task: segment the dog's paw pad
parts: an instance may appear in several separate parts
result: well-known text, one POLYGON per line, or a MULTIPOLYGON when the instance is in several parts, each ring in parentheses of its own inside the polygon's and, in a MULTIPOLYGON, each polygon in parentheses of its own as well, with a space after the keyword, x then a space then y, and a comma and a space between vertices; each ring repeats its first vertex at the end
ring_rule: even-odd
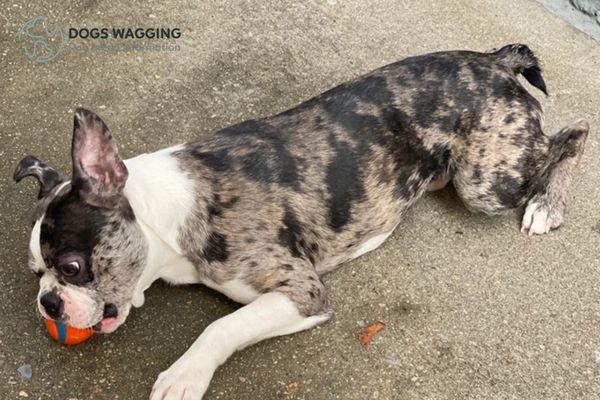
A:
POLYGON ((522 223, 521 232, 527 232, 529 236, 536 234, 541 235, 549 232, 551 229, 555 229, 559 227, 562 221, 550 212, 547 206, 537 202, 533 202, 528 205, 523 216, 522 223))

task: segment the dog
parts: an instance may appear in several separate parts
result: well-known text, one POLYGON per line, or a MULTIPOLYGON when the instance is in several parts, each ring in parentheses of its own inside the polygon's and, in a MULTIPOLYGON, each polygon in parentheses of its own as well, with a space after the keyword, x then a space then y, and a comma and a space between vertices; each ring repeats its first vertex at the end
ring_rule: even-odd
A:
POLYGON ((525 207, 521 229, 530 234, 545 234, 563 223, 567 193, 590 128, 581 120, 548 137, 543 133, 541 104, 519 83, 518 74, 547 95, 539 63, 527 45, 512 44, 490 52, 452 51, 415 56, 383 67, 334 88, 278 115, 238 123, 199 140, 122 161, 105 122, 96 114, 80 107, 75 111, 72 147, 72 173, 70 179, 30 155, 18 163, 14 178, 35 177, 40 183, 29 247, 31 269, 41 277, 37 305, 42 316, 109 334, 125 322, 132 306, 139 307, 144 304, 144 291, 158 278, 174 284, 205 284, 245 306, 209 325, 180 359, 158 376, 150 399, 201 399, 216 369, 236 351, 262 340, 311 328, 331 318, 321 275, 380 246, 400 222, 403 212, 427 190, 438 190, 450 181, 469 210, 494 215, 525 207))

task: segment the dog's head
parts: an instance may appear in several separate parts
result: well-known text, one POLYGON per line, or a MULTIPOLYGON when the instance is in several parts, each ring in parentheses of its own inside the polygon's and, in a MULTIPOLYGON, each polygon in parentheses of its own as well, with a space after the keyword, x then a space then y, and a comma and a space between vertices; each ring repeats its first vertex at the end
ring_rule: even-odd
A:
POLYGON ((100 117, 92 112, 79 108, 75 113, 71 154, 72 158, 72 176, 69 180, 34 157, 28 156, 22 159, 17 166, 14 177, 17 182, 28 176, 33 176, 40 182, 40 188, 30 241, 29 267, 40 277, 40 289, 38 295, 38 308, 43 317, 60 320, 79 328, 93 326, 100 332, 112 332, 123 323, 129 313, 136 283, 140 277, 147 253, 147 244, 133 211, 123 192, 128 175, 127 169, 120 157, 107 127, 100 117))

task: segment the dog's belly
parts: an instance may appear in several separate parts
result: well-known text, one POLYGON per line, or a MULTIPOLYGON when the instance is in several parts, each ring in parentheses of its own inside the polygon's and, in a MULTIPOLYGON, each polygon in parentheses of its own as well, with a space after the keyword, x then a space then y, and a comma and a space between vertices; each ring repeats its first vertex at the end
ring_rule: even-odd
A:
POLYGON ((392 234, 393 230, 388 232, 372 237, 365 242, 361 244, 357 250, 352 254, 350 260, 357 258, 367 253, 376 249, 392 234))
POLYGON ((399 218, 390 215, 390 219, 385 223, 376 223, 376 221, 372 224, 367 223, 361 226, 365 229, 364 232, 371 232, 359 237, 353 236, 354 240, 349 242, 345 241, 341 241, 336 243, 337 252, 331 252, 331 256, 323 258, 325 259, 316 265, 317 273, 321 275, 332 271, 340 267, 345 263, 353 260, 380 247, 388 238, 392 234, 399 222, 399 218), (376 225, 379 229, 374 228, 376 225))

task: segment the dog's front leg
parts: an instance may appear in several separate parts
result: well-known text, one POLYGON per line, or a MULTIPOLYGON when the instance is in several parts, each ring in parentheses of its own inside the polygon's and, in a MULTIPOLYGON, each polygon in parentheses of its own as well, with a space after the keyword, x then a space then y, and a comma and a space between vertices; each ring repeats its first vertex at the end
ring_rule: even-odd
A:
POLYGON ((153 388, 150 400, 176 400, 189 399, 200 400, 207 389, 216 368, 223 363, 236 351, 262 340, 273 337, 292 333, 311 328, 329 319, 332 313, 322 314, 306 317, 300 313, 295 303, 282 293, 273 292, 262 295, 251 303, 209 325, 186 353, 168 369, 160 374, 153 388))

